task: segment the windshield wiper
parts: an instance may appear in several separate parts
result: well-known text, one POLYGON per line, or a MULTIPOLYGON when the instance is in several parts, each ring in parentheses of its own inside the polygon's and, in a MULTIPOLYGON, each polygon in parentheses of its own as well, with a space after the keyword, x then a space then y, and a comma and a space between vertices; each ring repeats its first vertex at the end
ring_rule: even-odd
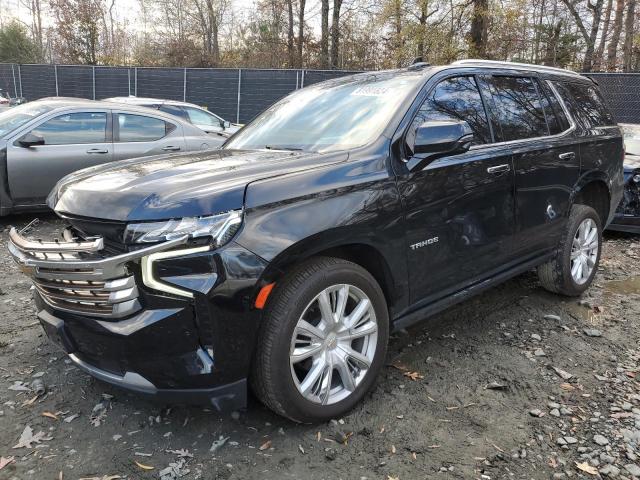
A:
POLYGON ((303 149, 302 148, 284 145, 265 145, 264 147, 265 149, 274 150, 278 150, 297 151, 303 151, 303 149))

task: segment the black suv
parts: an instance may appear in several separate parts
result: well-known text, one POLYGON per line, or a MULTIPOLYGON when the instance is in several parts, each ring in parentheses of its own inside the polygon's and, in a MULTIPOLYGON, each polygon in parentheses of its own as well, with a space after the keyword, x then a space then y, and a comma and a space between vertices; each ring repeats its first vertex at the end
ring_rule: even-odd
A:
POLYGON ((49 205, 70 224, 62 240, 31 240, 12 229, 9 249, 21 267, 33 277, 39 318, 49 337, 62 346, 76 366, 114 385, 179 401, 205 400, 220 409, 245 406, 248 382, 261 401, 280 414, 300 422, 320 421, 341 415, 362 399, 382 367, 390 330, 403 328, 502 281, 536 267, 543 287, 563 295, 581 295, 593 280, 601 253, 602 233, 620 201, 623 187, 623 140, 593 81, 569 71, 527 65, 465 60, 439 68, 420 63, 400 70, 358 74, 307 87, 281 100, 228 140, 222 150, 124 161, 81 171, 62 179, 49 196, 49 205))

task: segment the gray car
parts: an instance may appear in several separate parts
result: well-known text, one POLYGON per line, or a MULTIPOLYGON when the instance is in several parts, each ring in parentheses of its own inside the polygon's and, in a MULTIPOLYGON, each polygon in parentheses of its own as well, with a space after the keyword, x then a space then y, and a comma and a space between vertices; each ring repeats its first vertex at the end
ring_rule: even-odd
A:
POLYGON ((218 135, 222 135, 226 138, 244 126, 240 124, 235 124, 225 120, 217 115, 197 105, 191 103, 172 100, 143 97, 130 96, 128 97, 112 97, 104 100, 107 101, 143 106, 160 110, 179 117, 193 124, 199 128, 210 134, 218 135))
POLYGON ((194 151, 216 148, 225 140, 207 134, 193 125, 174 116, 159 111, 137 106, 78 99, 55 98, 31 102, 0 113, 0 216, 17 211, 44 208, 46 197, 57 181, 67 174, 83 168, 118 160, 175 152, 194 151))

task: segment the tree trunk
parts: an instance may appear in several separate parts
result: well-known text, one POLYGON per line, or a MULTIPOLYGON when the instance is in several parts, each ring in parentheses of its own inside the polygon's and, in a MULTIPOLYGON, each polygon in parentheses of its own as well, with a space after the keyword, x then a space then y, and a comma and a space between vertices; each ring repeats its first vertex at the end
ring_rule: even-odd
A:
POLYGON ((592 70, 593 64, 593 56, 595 48, 595 44, 600 24, 602 12, 603 0, 597 0, 595 5, 591 5, 591 0, 587 0, 587 6, 592 12, 593 17, 592 21, 591 30, 587 42, 587 47, 583 63, 583 71, 588 72, 592 70))
POLYGON ((488 0, 473 0, 473 12, 469 40, 469 56, 473 58, 486 58, 486 52, 488 28, 488 0))
POLYGON ((617 51, 622 29, 622 24, 624 8, 624 0, 616 0, 616 13, 614 19, 612 38, 610 39, 607 51, 607 69, 611 72, 616 70, 617 51))
POLYGON ((299 0, 298 23, 297 53, 297 64, 298 68, 303 68, 303 52, 304 32, 304 28, 305 6, 306 0, 299 0))
POLYGON ((321 48, 321 68, 329 68, 329 47, 328 49, 329 41, 329 0, 322 0, 321 11, 321 40, 320 44, 321 48))
POLYGON ((556 24, 554 25, 552 33, 548 40, 544 59, 543 64, 549 66, 556 66, 556 57, 559 40, 563 24, 562 19, 556 24))
POLYGON ((287 42, 288 67, 292 69, 295 63, 294 54, 294 25, 293 4, 293 0, 286 0, 287 7, 288 19, 287 42))
POLYGON ((425 55, 425 41, 427 33, 426 30, 426 25, 428 6, 428 0, 422 0, 420 3, 420 15, 419 19, 420 29, 418 44, 418 56, 423 58, 426 62, 425 55))
POLYGON ((595 54, 593 66, 594 70, 598 71, 601 69, 604 62, 604 49, 609 31, 610 19, 612 10, 613 0, 608 0, 607 6, 605 10, 604 20, 603 27, 599 44, 595 54))
POLYGON ((633 69, 633 43, 635 32, 635 12, 636 0, 628 0, 627 15, 625 22, 625 39, 623 49, 623 71, 628 72, 633 69))
POLYGON ((340 11, 342 4, 342 0, 333 0, 332 24, 331 27, 331 41, 330 62, 330 66, 334 69, 338 67, 339 42, 340 38, 340 27, 339 23, 340 17, 340 11))

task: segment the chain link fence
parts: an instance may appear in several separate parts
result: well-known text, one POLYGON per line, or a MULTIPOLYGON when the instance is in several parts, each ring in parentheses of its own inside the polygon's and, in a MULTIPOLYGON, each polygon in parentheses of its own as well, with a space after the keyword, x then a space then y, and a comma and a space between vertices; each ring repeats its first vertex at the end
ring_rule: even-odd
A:
MULTIPOLYGON (((50 96, 63 96, 93 99, 133 95, 191 102, 205 107, 226 119, 245 124, 274 102, 296 89, 329 79, 351 74, 356 71, 316 70, 176 68, 126 67, 59 65, 34 65, 0 64, 0 88, 11 97, 25 97, 28 101, 50 96)), ((591 77, 599 83, 604 97, 619 122, 640 123, 640 73, 591 73, 591 77)))

